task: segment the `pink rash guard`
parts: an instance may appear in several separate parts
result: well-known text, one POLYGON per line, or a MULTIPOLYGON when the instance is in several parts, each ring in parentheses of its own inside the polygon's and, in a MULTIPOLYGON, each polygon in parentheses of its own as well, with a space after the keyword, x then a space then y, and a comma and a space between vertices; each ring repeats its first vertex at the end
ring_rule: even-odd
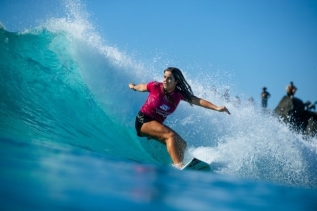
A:
POLYGON ((156 81, 152 81, 147 84, 147 89, 149 93, 149 95, 145 103, 142 107, 140 111, 144 113, 146 115, 156 120, 161 123, 167 118, 167 116, 173 113, 177 107, 180 101, 181 100, 185 100, 185 99, 181 93, 177 91, 176 90, 171 93, 170 94, 171 99, 172 97, 174 103, 169 102, 166 97, 163 90, 163 84, 156 81))

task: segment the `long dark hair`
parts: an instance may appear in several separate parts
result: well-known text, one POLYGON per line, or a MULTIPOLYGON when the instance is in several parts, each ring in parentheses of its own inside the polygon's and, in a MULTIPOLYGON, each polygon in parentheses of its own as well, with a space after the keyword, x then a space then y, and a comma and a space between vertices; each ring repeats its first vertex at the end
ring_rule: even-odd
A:
MULTIPOLYGON (((168 67, 168 68, 164 70, 164 74, 166 71, 170 71, 173 75, 176 81, 178 81, 177 85, 176 86, 177 91, 179 91, 188 102, 192 105, 192 96, 194 95, 190 85, 188 83, 184 77, 182 73, 178 68, 172 67, 168 67)), ((165 96, 166 94, 167 99, 173 103, 172 100, 166 90, 164 90, 165 96)))

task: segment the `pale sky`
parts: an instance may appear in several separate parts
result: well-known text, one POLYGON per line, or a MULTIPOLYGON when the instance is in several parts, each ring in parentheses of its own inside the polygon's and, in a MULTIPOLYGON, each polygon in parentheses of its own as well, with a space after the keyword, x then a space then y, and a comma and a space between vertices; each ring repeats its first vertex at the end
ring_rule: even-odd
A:
MULTIPOLYGON (((271 95, 268 104, 270 109, 274 109, 285 93, 285 87, 292 80, 299 90, 294 95, 304 101, 317 101, 317 1, 307 0, 243 0, 239 1, 231 0, 202 0, 198 1, 190 0, 136 0, 132 1, 122 0, 101 1, 93 0, 82 0, 81 2, 86 5, 86 10, 90 15, 90 20, 96 29, 109 45, 115 46, 120 50, 136 57, 138 61, 149 61, 158 55, 162 56, 162 61, 174 61, 169 65, 178 66, 184 71, 193 71, 194 67, 210 67, 205 69, 196 69, 200 73, 207 70, 209 74, 216 70, 233 73, 232 80, 239 93, 252 97, 259 103, 262 87, 266 86, 271 95)), ((36 26, 40 20, 50 17, 60 17, 64 15, 64 8, 59 5, 58 1, 50 0, 0 0, 0 20, 5 26, 8 31, 17 31, 36 26)))

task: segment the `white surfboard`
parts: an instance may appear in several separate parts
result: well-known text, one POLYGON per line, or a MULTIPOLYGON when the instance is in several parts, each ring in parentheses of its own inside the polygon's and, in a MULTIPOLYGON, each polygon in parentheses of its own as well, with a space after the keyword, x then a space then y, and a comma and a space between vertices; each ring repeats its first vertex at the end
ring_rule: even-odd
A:
POLYGON ((181 169, 184 170, 193 170, 206 171, 210 171, 211 169, 210 165, 209 164, 194 157, 195 158, 193 158, 181 169))

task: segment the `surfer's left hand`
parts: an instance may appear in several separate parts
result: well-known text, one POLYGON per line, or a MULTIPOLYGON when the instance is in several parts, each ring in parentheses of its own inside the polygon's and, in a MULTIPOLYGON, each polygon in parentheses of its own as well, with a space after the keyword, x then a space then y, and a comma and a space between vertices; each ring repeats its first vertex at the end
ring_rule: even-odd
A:
POLYGON ((217 110, 220 112, 225 112, 229 114, 230 115, 231 114, 228 109, 224 106, 220 106, 220 108, 219 106, 217 110))

